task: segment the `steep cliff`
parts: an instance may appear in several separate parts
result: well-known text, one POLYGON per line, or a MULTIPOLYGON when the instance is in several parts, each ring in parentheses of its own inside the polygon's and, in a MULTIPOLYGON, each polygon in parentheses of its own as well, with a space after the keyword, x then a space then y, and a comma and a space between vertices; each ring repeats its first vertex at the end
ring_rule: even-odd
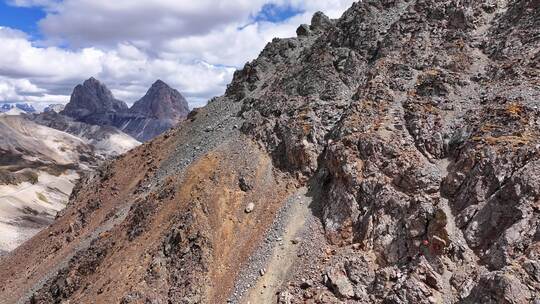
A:
POLYGON ((97 125, 112 125, 112 118, 116 113, 120 113, 129 109, 125 102, 115 99, 111 91, 103 84, 93 77, 85 81, 82 85, 76 86, 71 96, 70 101, 60 113, 85 123, 97 125))

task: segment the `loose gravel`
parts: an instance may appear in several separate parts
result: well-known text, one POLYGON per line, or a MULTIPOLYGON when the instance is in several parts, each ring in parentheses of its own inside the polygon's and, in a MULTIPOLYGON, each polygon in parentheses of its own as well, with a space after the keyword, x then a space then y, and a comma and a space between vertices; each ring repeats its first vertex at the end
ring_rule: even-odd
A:
MULTIPOLYGON (((300 209, 294 207, 297 204, 303 204, 307 207, 310 203, 311 198, 306 196, 306 189, 302 188, 294 194, 290 196, 275 216, 273 223, 266 232, 264 240, 247 262, 246 266, 240 271, 234 290, 227 303, 240 303, 248 294, 253 287, 256 286, 258 280, 262 277, 261 273, 268 275, 270 269, 266 269, 276 250, 276 248, 286 246, 284 236, 287 232, 287 228, 292 221, 298 221, 303 220, 296 217, 295 211, 300 209)), ((294 239, 302 237, 300 236, 295 236, 294 239)), ((296 257, 289 257, 293 259, 296 257)), ((300 235, 303 233, 300 231, 300 235)))

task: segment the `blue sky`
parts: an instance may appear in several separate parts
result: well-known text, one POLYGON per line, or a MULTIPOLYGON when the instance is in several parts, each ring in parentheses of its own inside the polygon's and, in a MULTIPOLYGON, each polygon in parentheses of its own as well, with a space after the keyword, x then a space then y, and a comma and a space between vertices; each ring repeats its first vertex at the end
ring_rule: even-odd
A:
POLYGON ((354 0, 133 0, 0 0, 0 102, 29 102, 41 105, 68 102, 73 87, 90 77, 95 77, 103 82, 112 90, 116 97, 129 103, 138 100, 156 79, 161 79, 184 94, 192 106, 201 106, 211 97, 221 95, 232 78, 235 69, 242 68, 245 63, 256 58, 266 44, 274 38, 295 36, 297 27, 303 23, 309 23, 313 14, 319 10, 336 19, 351 5, 354 0))
POLYGON ((265 4, 259 12, 253 17, 253 21, 258 22, 263 21, 276 23, 278 22, 282 22, 288 19, 301 14, 305 12, 302 9, 293 7, 294 6, 288 5, 265 4))
POLYGON ((34 39, 38 39, 41 37, 38 26, 38 21, 45 17, 46 13, 40 8, 32 7, 30 8, 13 6, 8 4, 8 1, 2 0, 0 3, 0 26, 6 26, 11 28, 18 29, 28 34, 34 39))

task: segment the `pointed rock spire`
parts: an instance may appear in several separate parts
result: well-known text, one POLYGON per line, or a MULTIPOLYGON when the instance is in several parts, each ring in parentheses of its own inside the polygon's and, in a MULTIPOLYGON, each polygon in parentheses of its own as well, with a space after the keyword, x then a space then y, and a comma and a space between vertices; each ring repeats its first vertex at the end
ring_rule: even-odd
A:
POLYGON ((189 113, 189 107, 185 98, 176 90, 171 87, 161 80, 157 80, 148 91, 145 96, 136 102, 130 110, 130 112, 148 116, 157 119, 167 119, 175 121, 178 121, 186 117, 189 113))

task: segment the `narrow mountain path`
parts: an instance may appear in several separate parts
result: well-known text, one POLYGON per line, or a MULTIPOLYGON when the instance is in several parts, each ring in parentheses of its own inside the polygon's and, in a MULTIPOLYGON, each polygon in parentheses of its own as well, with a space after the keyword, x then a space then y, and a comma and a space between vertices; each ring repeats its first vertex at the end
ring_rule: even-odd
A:
POLYGON ((281 286, 286 280, 291 273, 291 269, 296 258, 298 250, 301 245, 299 237, 303 230, 311 213, 309 206, 312 199, 306 196, 306 190, 302 189, 295 198, 294 204, 290 208, 288 216, 285 221, 283 234, 272 250, 271 256, 265 268, 259 270, 260 278, 255 285, 246 296, 245 303, 276 303, 275 297, 281 286))
POLYGON ((308 191, 305 187, 299 189, 288 198, 276 216, 272 225, 267 231, 262 243, 255 251, 238 276, 233 292, 227 303, 242 303, 246 304, 265 303, 271 303, 276 302, 276 294, 281 288, 283 283, 287 281, 292 275, 295 261, 302 250, 302 244, 303 234, 312 222, 318 221, 311 209, 312 198, 308 195, 308 191))

